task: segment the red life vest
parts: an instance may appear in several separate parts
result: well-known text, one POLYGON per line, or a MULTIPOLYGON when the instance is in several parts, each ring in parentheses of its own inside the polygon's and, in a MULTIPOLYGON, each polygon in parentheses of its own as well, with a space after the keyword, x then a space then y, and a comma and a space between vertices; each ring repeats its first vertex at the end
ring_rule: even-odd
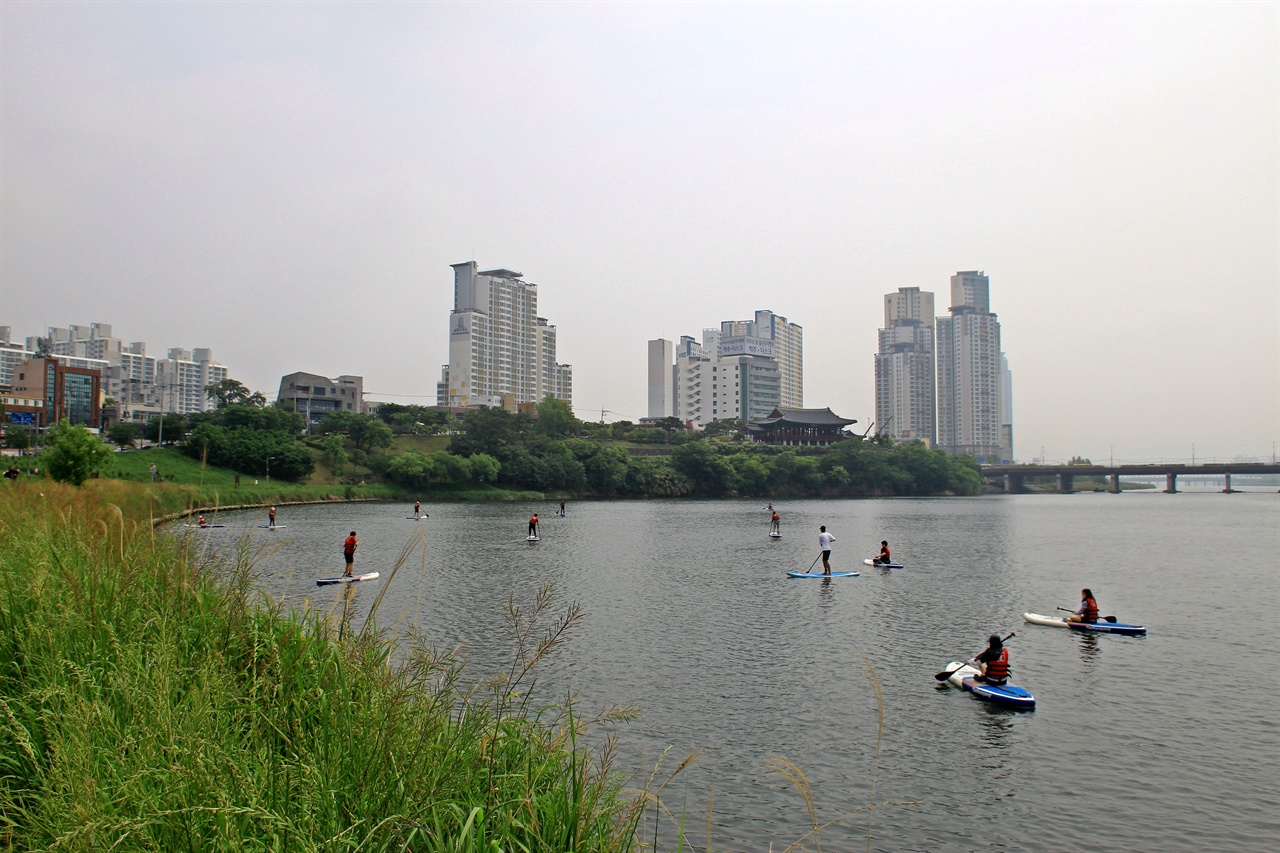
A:
POLYGON ((1008 650, 1002 648, 1000 656, 997 660, 987 662, 985 677, 988 682, 1000 682, 1007 681, 1009 673, 1008 656, 1008 650))
POLYGON ((1096 601, 1092 596, 1084 599, 1082 603, 1084 610, 1082 616, 1084 621, 1090 623, 1097 623, 1099 612, 1096 601))

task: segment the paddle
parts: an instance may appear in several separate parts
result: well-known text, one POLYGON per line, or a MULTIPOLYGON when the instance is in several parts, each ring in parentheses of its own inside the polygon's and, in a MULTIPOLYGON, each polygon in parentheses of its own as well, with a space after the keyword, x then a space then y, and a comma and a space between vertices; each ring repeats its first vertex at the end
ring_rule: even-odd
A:
MULTIPOLYGON (((1099 618, 1105 621, 1112 623, 1117 623, 1117 617, 1110 615, 1108 616, 1100 616, 1099 618)), ((1066 608, 1056 607, 1056 609, 1062 611, 1074 614, 1076 612, 1066 608)))
MULTIPOLYGON (((945 681, 950 678, 953 674, 965 665, 965 663, 961 663, 960 667, 956 667, 955 669, 947 670, 935 674, 935 679, 939 681, 945 681)), ((1002 639, 1002 644, 1016 635, 1016 632, 1012 632, 1002 639)))
POLYGON ((821 557, 821 552, 815 559, 807 571, 808 573, 812 573, 813 569, 816 565, 818 561, 821 557))

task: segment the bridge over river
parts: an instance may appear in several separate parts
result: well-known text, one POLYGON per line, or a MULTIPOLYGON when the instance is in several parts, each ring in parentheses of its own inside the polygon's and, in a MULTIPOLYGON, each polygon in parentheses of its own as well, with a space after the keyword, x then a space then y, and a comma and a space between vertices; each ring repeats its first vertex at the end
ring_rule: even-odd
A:
POLYGON ((1003 478, 1005 492, 1014 493, 1026 491, 1024 484, 1026 477, 1057 477, 1057 491, 1065 493, 1073 492, 1073 478, 1080 476, 1104 477, 1110 482, 1109 492, 1120 493, 1120 477, 1125 476, 1150 478, 1164 476, 1166 484, 1165 493, 1177 493, 1177 477, 1222 476, 1224 484, 1223 492, 1232 493, 1231 479, 1233 475, 1280 474, 1280 463, 1271 462, 1210 463, 1193 464, 1181 463, 1126 464, 1106 465, 1081 464, 989 465, 981 466, 984 479, 1003 478))

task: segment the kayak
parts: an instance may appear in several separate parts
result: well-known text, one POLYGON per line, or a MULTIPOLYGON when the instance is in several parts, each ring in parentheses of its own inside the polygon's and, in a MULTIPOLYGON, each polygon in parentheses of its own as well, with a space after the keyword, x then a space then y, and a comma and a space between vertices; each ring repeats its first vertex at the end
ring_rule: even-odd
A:
POLYGON ((1110 633, 1131 636, 1141 636, 1147 633, 1146 628, 1142 626, 1100 620, 1095 623, 1088 623, 1068 622, 1063 618, 1048 616, 1027 612, 1024 616, 1025 621, 1034 624, 1052 627, 1069 628, 1077 631, 1091 633, 1110 633))
POLYGON ((956 669, 946 681, 971 693, 978 697, 999 704, 1021 709, 1035 709, 1034 695, 1022 688, 1011 684, 993 685, 977 681, 972 677, 978 675, 978 670, 971 665, 953 661, 946 665, 946 670, 956 669))
POLYGON ((319 586, 337 584, 349 584, 378 578, 380 576, 378 572, 371 572, 359 576, 345 577, 347 576, 317 579, 316 584, 319 586))
POLYGON ((903 569, 905 565, 894 563, 878 563, 872 558, 864 559, 864 564, 870 566, 887 569, 903 569))
POLYGON ((856 577, 860 576, 860 572, 834 571, 829 574, 814 572, 803 572, 787 571, 787 576, 791 578, 822 578, 845 577, 856 577))

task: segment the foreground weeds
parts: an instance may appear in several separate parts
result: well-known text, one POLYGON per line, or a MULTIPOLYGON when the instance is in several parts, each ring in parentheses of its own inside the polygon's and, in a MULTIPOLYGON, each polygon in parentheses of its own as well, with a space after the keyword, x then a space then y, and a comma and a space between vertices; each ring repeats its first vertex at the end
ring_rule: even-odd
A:
POLYGON ((530 708, 527 699, 532 669, 568 636, 581 614, 573 607, 556 613, 549 591, 526 610, 510 604, 515 646, 512 667, 491 683, 463 689, 456 661, 412 640, 400 667, 389 667, 390 643, 370 627, 353 633, 342 616, 282 613, 254 602, 249 586, 252 555, 240 550, 229 581, 214 582, 190 543, 154 534, 145 517, 103 502, 94 492, 44 484, 19 485, 0 496, 0 850, 607 851, 634 849, 639 809, 610 768, 612 743, 591 752, 577 748, 585 726, 629 718, 632 709, 615 709, 587 722, 576 718, 570 701, 559 709, 530 708))

